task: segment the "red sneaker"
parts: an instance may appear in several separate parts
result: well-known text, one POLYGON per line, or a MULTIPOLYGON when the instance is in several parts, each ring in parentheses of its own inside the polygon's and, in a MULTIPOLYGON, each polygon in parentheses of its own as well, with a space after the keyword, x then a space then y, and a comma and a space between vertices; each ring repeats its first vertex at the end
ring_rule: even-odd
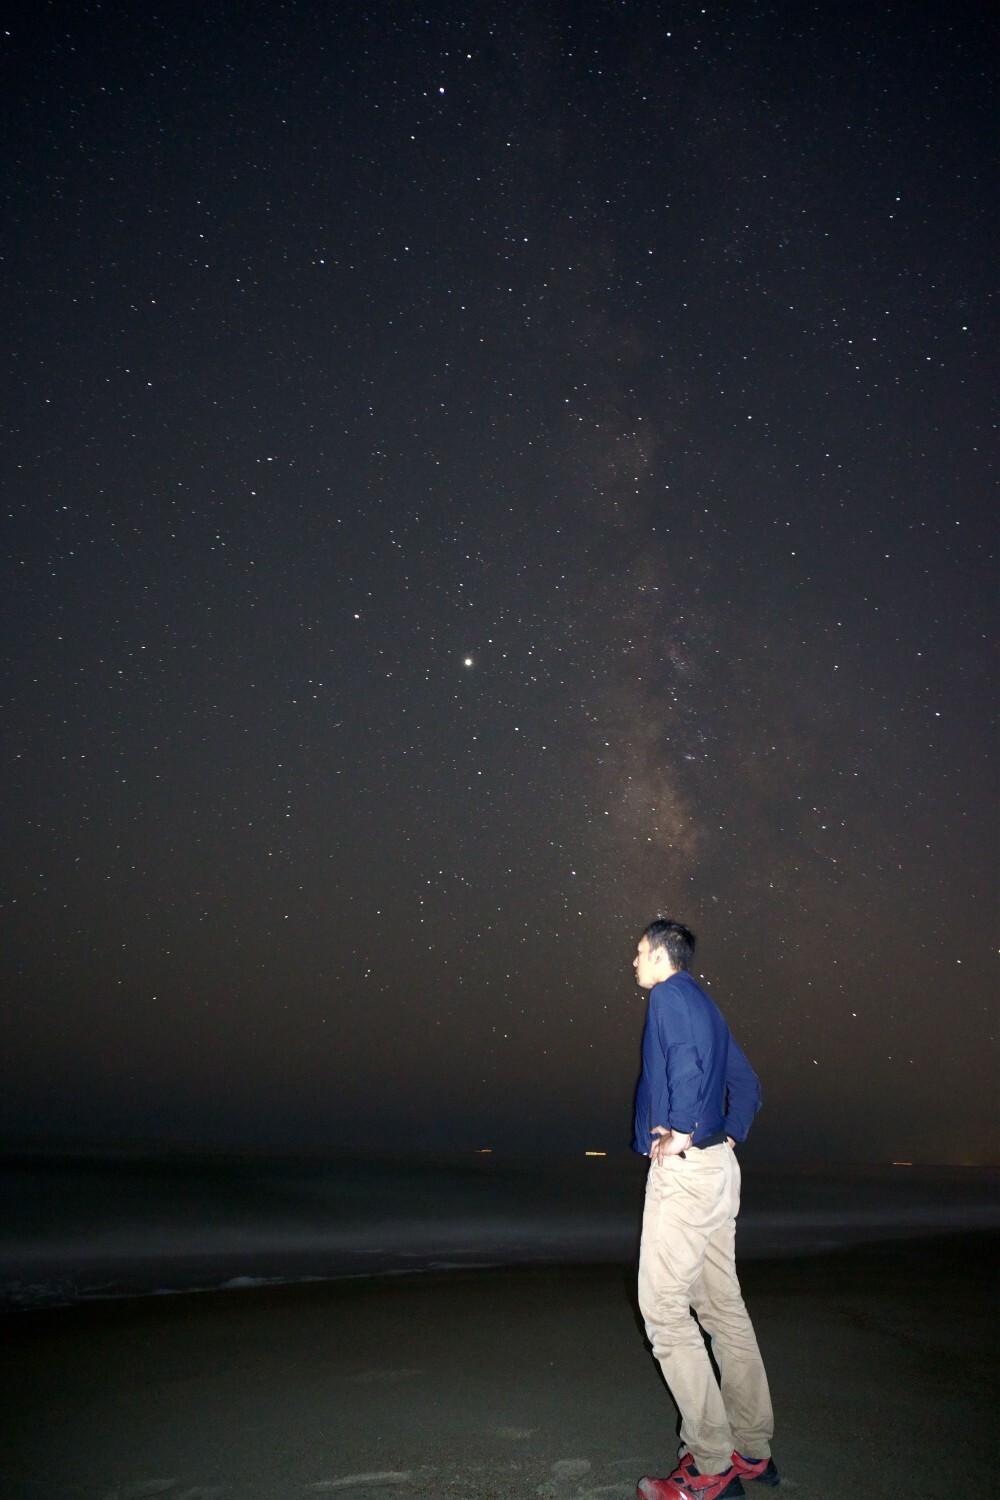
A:
POLYGON ((686 1454, 679 1467, 667 1478, 646 1477, 640 1480, 636 1490, 638 1500, 733 1500, 746 1494, 736 1468, 732 1466, 722 1473, 702 1475, 697 1469, 690 1454, 686 1454))
POLYGON ((769 1487, 777 1487, 780 1482, 780 1475, 772 1458, 757 1460, 745 1457, 735 1451, 732 1456, 732 1466, 742 1478, 760 1482, 769 1487))

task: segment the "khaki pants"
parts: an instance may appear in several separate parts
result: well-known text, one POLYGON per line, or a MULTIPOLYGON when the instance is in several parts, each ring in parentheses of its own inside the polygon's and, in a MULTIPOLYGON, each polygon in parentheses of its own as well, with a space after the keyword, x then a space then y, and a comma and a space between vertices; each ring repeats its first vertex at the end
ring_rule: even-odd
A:
POLYGON ((702 1474, 720 1473, 730 1466, 733 1450, 752 1458, 769 1457, 773 1418, 767 1379, 751 1322, 743 1301, 735 1266, 735 1220, 739 1209, 740 1171, 734 1150, 724 1143, 651 1164, 647 1181, 639 1267, 639 1302, 648 1337, 681 1416, 680 1436, 702 1474), (714 1358, 721 1374, 721 1388, 713 1373, 701 1328, 710 1336, 714 1358))

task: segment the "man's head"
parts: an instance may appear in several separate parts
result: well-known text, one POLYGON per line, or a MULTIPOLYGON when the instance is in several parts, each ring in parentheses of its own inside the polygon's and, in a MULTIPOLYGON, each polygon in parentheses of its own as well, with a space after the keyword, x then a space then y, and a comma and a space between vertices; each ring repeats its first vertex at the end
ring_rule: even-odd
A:
POLYGON ((688 970, 696 945, 695 935, 684 925, 671 919, 657 918, 646 929, 639 940, 634 966, 637 985, 647 990, 680 970, 688 970))

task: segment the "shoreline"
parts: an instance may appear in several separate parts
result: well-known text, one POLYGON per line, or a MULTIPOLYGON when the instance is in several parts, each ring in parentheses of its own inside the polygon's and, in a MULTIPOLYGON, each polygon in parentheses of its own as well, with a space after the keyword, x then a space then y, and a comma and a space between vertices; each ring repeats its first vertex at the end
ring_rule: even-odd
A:
MULTIPOLYGON (((288 1257, 253 1254, 218 1257, 148 1257, 162 1269, 161 1285, 148 1287, 148 1272, 142 1271, 143 1285, 131 1285, 146 1262, 97 1259, 85 1270, 76 1261, 74 1270, 95 1286, 63 1295, 50 1291, 36 1298, 0 1300, 0 1321, 36 1312, 61 1311, 98 1304, 208 1296, 299 1287, 373 1283, 392 1280, 424 1281, 430 1278, 559 1270, 626 1269, 638 1263, 638 1236, 632 1257, 595 1254, 571 1259, 558 1253, 515 1260, 496 1259, 464 1260, 444 1256, 422 1264, 402 1265, 390 1257, 384 1264, 361 1267, 349 1259, 340 1270, 275 1269, 279 1263, 287 1267, 288 1257), (170 1285, 171 1279, 186 1284, 170 1285)), ((751 1275, 751 1267, 803 1265, 867 1255, 877 1257, 905 1255, 907 1247, 942 1241, 973 1244, 994 1239, 1000 1249, 1000 1228, 990 1224, 976 1227, 925 1229, 909 1234, 887 1231, 847 1244, 800 1249, 737 1253, 741 1276, 751 1275)), ((2 1278, 8 1285, 32 1282, 32 1268, 17 1267, 17 1273, 2 1278)), ((40 1277, 56 1282, 63 1268, 59 1262, 50 1262, 37 1269, 40 1277)), ((315 1263, 307 1256, 302 1263, 315 1263)))

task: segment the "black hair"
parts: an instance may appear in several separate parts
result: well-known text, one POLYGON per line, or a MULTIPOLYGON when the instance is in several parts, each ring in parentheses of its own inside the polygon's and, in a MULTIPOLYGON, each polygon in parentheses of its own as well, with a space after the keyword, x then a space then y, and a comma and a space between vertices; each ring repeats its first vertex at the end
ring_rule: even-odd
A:
POLYGON ((694 933, 682 923, 668 918, 658 917, 648 925, 643 934, 648 939, 648 946, 651 953, 661 949, 665 950, 674 968, 678 970, 688 970, 693 957, 697 941, 694 933))

